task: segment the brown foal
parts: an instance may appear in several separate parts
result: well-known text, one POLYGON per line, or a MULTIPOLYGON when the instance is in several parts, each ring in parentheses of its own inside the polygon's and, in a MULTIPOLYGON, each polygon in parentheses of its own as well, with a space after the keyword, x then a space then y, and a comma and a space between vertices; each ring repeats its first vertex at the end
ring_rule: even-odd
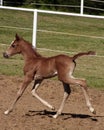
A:
POLYGON ((7 51, 3 53, 3 55, 6 59, 7 58, 16 54, 22 54, 24 58, 25 63, 23 71, 24 71, 24 78, 23 82, 20 87, 16 97, 15 99, 7 111, 3 112, 6 114, 9 114, 13 109, 16 103, 20 98, 27 87, 31 81, 35 80, 32 90, 32 95, 38 99, 43 104, 51 109, 54 109, 54 107, 40 97, 39 96, 36 92, 36 91, 43 80, 49 78, 56 76, 58 76, 58 78, 63 84, 64 90, 64 94, 63 99, 59 108, 57 112, 53 117, 53 118, 57 118, 62 112, 65 102, 67 99, 70 93, 71 93, 70 84, 78 85, 81 86, 82 90, 83 90, 86 101, 86 103, 90 111, 95 114, 95 111, 89 99, 88 93, 87 90, 87 85, 85 80, 83 79, 74 78, 72 75, 76 65, 75 60, 79 57, 85 55, 95 55, 95 52, 91 52, 93 51, 79 53, 71 57, 64 55, 59 55, 51 57, 44 57, 39 54, 36 50, 32 48, 32 45, 16 34, 15 39, 11 44, 7 51))

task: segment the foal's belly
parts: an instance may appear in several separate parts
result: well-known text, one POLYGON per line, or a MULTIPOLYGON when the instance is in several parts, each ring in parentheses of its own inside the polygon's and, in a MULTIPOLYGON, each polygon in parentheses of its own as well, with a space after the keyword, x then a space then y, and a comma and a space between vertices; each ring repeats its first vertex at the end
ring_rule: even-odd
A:
POLYGON ((35 74, 34 78, 35 80, 39 79, 50 78, 56 76, 58 74, 57 71, 52 71, 54 72, 43 73, 45 74, 38 74, 40 73, 35 74))

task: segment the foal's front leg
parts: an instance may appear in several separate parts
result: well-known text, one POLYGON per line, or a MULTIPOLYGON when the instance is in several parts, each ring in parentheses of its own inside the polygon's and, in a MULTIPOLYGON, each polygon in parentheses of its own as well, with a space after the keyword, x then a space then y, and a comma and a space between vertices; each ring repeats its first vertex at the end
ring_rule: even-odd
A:
POLYGON ((11 113, 16 103, 20 98, 28 85, 28 84, 33 80, 27 77, 25 77, 23 82, 19 89, 19 91, 18 91, 15 99, 9 108, 9 109, 4 112, 5 115, 6 113, 6 115, 10 113, 10 111, 11 113))
POLYGON ((33 87, 32 92, 31 92, 33 96, 37 98, 40 102, 49 108, 53 110, 56 109, 46 101, 39 96, 36 92, 36 91, 39 87, 42 81, 43 80, 36 80, 33 87))

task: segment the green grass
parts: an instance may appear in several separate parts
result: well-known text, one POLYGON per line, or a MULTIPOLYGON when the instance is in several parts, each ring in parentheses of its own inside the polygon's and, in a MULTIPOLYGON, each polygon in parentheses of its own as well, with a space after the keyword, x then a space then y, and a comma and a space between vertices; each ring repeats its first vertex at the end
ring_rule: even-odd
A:
MULTIPOLYGON (((97 52, 98 55, 103 56, 104 56, 104 38, 103 40, 104 32, 104 20, 102 19, 94 19, 77 17, 73 17, 57 15, 41 14, 39 12, 38 19, 38 30, 45 30, 58 32, 69 33, 80 35, 94 36, 98 37, 102 37, 102 39, 100 38, 96 38, 77 36, 62 34, 37 31, 37 47, 40 48, 45 48, 49 49, 56 50, 71 52, 78 53, 76 52, 87 51, 92 50, 97 52)), ((15 33, 17 33, 24 37, 27 40, 31 42, 32 40, 32 30, 24 30, 19 28, 28 28, 32 29, 33 15, 33 13, 28 12, 14 11, 4 10, 0 10, 0 60, 0 74, 8 75, 12 75, 23 76, 23 74, 22 70, 24 62, 21 56, 15 56, 10 59, 4 59, 2 56, 2 52, 4 52, 7 48, 7 47, 11 42, 14 38, 15 33), (2 26, 6 26, 21 27, 16 29, 10 28, 5 28, 1 27, 2 26), (1 45, 4 44, 6 45, 1 45)), ((77 60, 77 65, 76 70, 74 74, 75 77, 79 77, 86 78, 89 86, 99 88, 104 88, 104 68, 103 70, 104 62, 104 57, 87 57, 87 56, 81 58, 77 60)), ((59 54, 59 52, 55 52, 45 51, 39 50, 40 53, 46 56, 52 56, 58 54, 59 54)))

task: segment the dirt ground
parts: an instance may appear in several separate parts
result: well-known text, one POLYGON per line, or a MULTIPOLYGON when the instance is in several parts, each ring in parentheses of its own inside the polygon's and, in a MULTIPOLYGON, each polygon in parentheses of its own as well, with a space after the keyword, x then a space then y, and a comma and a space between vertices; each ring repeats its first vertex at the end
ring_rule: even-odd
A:
MULTIPOLYGON (((36 99, 31 95, 31 91, 32 85, 34 83, 31 83, 21 98, 16 105, 14 111, 8 115, 4 115, 4 112, 12 102, 15 96, 22 81, 22 79, 23 78, 0 75, 0 130, 104 130, 104 91, 103 91, 96 89, 88 89, 91 100, 97 112, 96 115, 91 114, 86 106, 84 96, 80 88, 76 86, 72 86, 71 88, 72 92, 70 96, 65 105, 62 115, 60 115, 57 119, 53 119, 51 116, 56 112, 49 109, 43 105, 36 99)), ((40 87, 38 91, 39 95, 45 99, 57 109, 55 110, 57 110, 61 102, 63 95, 63 89, 62 85, 59 81, 53 80, 45 80, 40 87)))

